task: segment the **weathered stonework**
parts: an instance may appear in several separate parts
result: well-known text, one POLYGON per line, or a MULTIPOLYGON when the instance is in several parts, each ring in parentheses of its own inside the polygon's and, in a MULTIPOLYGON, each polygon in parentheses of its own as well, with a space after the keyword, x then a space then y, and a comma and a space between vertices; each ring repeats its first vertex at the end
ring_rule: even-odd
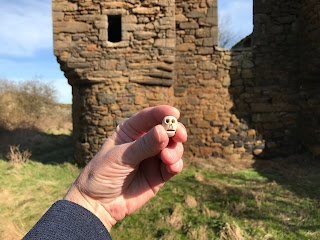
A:
POLYGON ((320 8, 320 2, 315 0, 304 0, 302 3, 302 19, 301 19, 303 27, 301 37, 302 35, 301 44, 301 57, 300 61, 301 65, 300 80, 300 96, 301 114, 300 119, 301 127, 299 132, 304 144, 304 146, 316 156, 320 156, 320 14, 319 16, 320 8))
POLYGON ((250 110, 254 128, 262 134, 267 143, 266 150, 270 155, 289 154, 306 148, 315 154, 319 155, 320 137, 318 129, 320 125, 319 118, 319 109, 320 99, 318 94, 320 89, 319 73, 320 61, 319 63, 320 29, 319 9, 320 3, 316 0, 302 0, 270 1, 254 0, 254 9, 253 53, 255 66, 255 73, 254 88, 257 94, 252 97, 261 102, 260 111, 250 110))
POLYGON ((293 153, 305 146, 316 154, 320 154, 319 118, 320 112, 318 78, 319 74, 319 18, 315 17, 319 11, 319 3, 315 0, 303 0, 269 1, 255 0, 254 9, 254 32, 244 46, 252 46, 247 48, 238 48, 230 50, 218 48, 218 31, 217 0, 171 0, 147 1, 127 0, 118 1, 86 0, 73 1, 63 0, 52 0, 54 52, 73 90, 73 113, 75 156, 76 161, 82 166, 91 159, 119 123, 146 107, 170 103, 182 111, 180 120, 188 129, 188 140, 185 146, 185 154, 189 156, 219 156, 242 157, 282 155, 293 153), (114 41, 109 31, 114 16, 121 20, 121 41, 114 41), (304 32, 303 37, 299 37, 302 28, 304 32), (314 137, 311 141, 308 135, 314 137))

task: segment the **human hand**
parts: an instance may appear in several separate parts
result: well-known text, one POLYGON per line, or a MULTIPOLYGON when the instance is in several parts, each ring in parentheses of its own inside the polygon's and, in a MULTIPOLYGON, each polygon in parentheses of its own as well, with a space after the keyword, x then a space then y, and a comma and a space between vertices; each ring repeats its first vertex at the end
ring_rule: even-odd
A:
POLYGON ((187 135, 185 128, 180 122, 175 135, 169 139, 165 130, 161 124, 162 120, 165 116, 173 116, 178 119, 180 114, 178 110, 172 107, 164 105, 145 109, 130 118, 117 127, 115 131, 112 135, 103 145, 98 153, 88 164, 83 170, 75 182, 69 190, 64 199, 74 202, 86 208, 97 216, 104 224, 109 231, 116 222, 133 213, 146 203, 150 199, 155 196, 158 191, 163 185, 167 181, 182 170, 183 166, 183 162, 181 158, 183 153, 183 147, 182 143, 186 141, 187 135))

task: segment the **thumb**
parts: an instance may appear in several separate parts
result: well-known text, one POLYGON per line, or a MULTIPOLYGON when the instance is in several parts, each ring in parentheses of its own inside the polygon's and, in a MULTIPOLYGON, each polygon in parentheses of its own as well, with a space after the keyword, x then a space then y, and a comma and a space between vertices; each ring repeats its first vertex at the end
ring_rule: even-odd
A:
POLYGON ((147 133, 135 141, 127 145, 128 146, 124 154, 124 158, 123 159, 126 163, 130 164, 134 164, 138 165, 141 161, 150 157, 152 157, 158 154, 168 145, 169 141, 169 139, 165 130, 162 125, 157 125, 147 133))

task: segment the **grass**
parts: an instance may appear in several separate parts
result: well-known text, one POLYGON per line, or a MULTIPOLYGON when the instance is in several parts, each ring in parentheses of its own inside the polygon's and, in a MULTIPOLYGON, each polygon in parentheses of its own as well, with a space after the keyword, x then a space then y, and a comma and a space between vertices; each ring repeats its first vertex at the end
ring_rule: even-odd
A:
POLYGON ((38 162, 30 161, 21 166, 10 163, 6 161, 0 160, 0 180, 1 184, 0 189, 1 196, 0 201, 0 212, 1 216, 0 221, 0 239, 21 239, 24 235, 39 219, 51 205, 54 202, 62 198, 79 173, 79 169, 75 166, 69 163, 66 163, 58 165, 48 165, 38 162))
MULTIPOLYGON (((248 239, 320 239, 320 212, 318 199, 303 197, 287 189, 285 185, 280 184, 253 169, 248 169, 229 173, 209 172, 200 171, 196 169, 188 169, 166 184, 160 191, 157 198, 153 199, 137 213, 127 217, 113 228, 112 234, 115 239, 142 239, 142 235, 147 239, 218 239, 222 232, 227 230, 227 234, 231 235, 230 230, 223 228, 228 224, 241 229, 241 234, 237 237, 248 239), (188 206, 187 196, 192 196, 196 201, 196 206, 188 206)), ((280 174, 273 174, 272 176, 284 182, 288 179, 280 174)), ((297 181, 297 189, 299 192, 299 181, 297 181)))
MULTIPOLYGON (((305 162, 292 159, 269 161, 237 160, 213 159, 190 159, 184 171, 165 184, 156 196, 137 212, 117 223, 112 229, 111 234, 114 239, 224 239, 233 240, 240 239, 287 240, 320 239, 320 179, 319 168, 309 162, 305 162)), ((20 145, 32 150, 31 160, 23 164, 14 164, 4 160, 0 160, 0 215, 0 239, 21 239, 25 234, 54 202, 62 198, 81 170, 75 165, 69 162, 72 156, 71 137, 67 135, 59 135, 36 132, 28 132, 29 136, 24 132, 23 137, 27 142, 20 145)), ((16 131, 17 137, 22 135, 16 131)))

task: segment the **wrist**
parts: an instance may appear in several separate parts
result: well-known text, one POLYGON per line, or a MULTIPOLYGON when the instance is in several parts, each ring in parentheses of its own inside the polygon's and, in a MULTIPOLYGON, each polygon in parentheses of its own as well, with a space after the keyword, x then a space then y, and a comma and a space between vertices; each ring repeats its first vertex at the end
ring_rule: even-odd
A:
POLYGON ((110 233, 112 227, 116 222, 116 221, 102 205, 98 203, 98 201, 91 198, 80 192, 78 188, 77 187, 73 185, 69 190, 65 196, 64 199, 65 200, 73 202, 85 208, 91 212, 96 216, 97 216, 107 229, 110 233))

